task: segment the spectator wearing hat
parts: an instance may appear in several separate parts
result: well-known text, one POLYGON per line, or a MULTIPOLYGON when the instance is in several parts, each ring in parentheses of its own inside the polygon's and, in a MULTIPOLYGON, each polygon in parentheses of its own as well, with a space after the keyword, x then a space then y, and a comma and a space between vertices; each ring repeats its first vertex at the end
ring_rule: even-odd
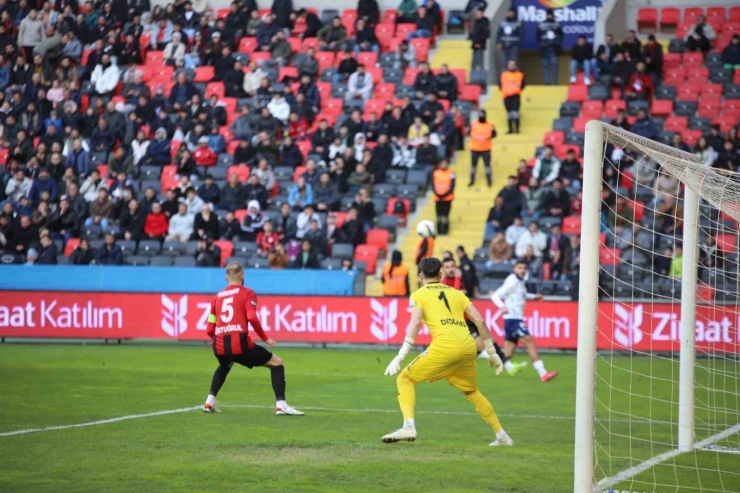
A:
POLYGON ((123 255, 120 247, 116 243, 115 235, 111 232, 111 233, 106 234, 103 247, 98 248, 96 262, 100 265, 123 265, 123 255))
POLYGON ((241 232, 240 237, 245 239, 247 241, 255 241, 259 232, 261 232, 264 225, 268 220, 266 215, 262 212, 260 203, 256 200, 250 200, 246 207, 248 212, 244 217, 241 226, 241 232))
POLYGON ((201 136, 198 141, 199 147, 193 152, 193 159, 197 166, 215 166, 218 158, 217 154, 213 150, 208 147, 209 139, 207 136, 201 136))

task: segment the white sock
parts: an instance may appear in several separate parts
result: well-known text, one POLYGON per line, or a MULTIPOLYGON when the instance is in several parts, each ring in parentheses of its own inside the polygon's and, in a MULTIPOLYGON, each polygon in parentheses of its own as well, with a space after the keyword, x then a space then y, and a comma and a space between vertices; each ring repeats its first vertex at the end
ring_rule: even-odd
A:
POLYGON ((543 360, 539 360, 532 363, 534 368, 538 373, 540 377, 543 377, 547 372, 544 366, 543 360))
POLYGON ((504 368, 508 370, 512 370, 514 369, 514 365, 509 361, 507 360, 504 364, 504 368))
POLYGON ((276 407, 281 409, 287 407, 287 404, 285 400, 279 400, 277 401, 276 402, 276 407))
POLYGON ((210 394, 209 394, 205 403, 213 406, 216 404, 216 398, 214 395, 210 394))
POLYGON ((507 433, 502 429, 501 431, 497 432, 496 433, 496 438, 501 441, 505 441, 509 440, 509 437, 507 433))
POLYGON ((404 422, 404 428, 414 428, 415 430, 415 422, 414 418, 409 418, 411 419, 405 419, 404 422))

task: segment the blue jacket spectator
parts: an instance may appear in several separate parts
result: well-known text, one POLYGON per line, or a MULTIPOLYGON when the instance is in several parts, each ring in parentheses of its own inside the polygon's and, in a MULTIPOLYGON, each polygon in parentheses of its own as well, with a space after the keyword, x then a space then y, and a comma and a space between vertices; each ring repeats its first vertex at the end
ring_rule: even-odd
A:
POLYGON ((2 65, 0 65, 0 90, 4 90, 8 87, 10 83, 11 66, 9 63, 5 63, 2 65))
POLYGON ((171 92, 168 98, 168 102, 171 106, 175 106, 175 104, 182 106, 188 104, 194 94, 199 94, 197 87, 191 82, 187 81, 186 74, 183 72, 178 75, 178 79, 176 84, 171 88, 171 92))
POLYGON ((32 204, 35 206, 41 201, 41 195, 43 191, 48 191, 50 195, 50 199, 52 202, 56 201, 57 195, 57 183, 52 178, 47 168, 40 168, 38 177, 34 180, 29 194, 29 198, 32 204))
POLYGON ((273 37, 279 31, 279 27, 274 24, 268 16, 257 31, 256 39, 258 44, 260 48, 269 46, 273 37))
POLYGON ((637 119, 632 126, 632 132, 645 138, 652 139, 656 136, 657 130, 654 122, 649 118, 644 110, 639 110, 637 119))
POLYGON ((218 186, 214 184, 213 176, 206 175, 205 179, 205 183, 199 187, 197 191, 197 195, 206 203, 218 204, 220 201, 221 192, 218 186))
POLYGON ((219 134, 219 127, 213 127, 211 135, 208 136, 208 147, 212 150, 217 154, 224 153, 226 149, 226 145, 225 140, 222 135, 219 134))
POLYGON ((90 148, 95 152, 104 151, 106 154, 111 152, 116 142, 116 138, 112 130, 108 125, 107 120, 101 118, 97 127, 93 130, 90 142, 90 148))
POLYGON ((302 211, 306 205, 313 204, 313 193, 312 188, 303 177, 300 177, 290 190, 288 200, 288 204, 295 210, 302 211))
POLYGON ((90 158, 88 152, 82 148, 82 139, 74 140, 73 148, 69 153, 66 160, 65 165, 68 168, 73 168, 77 176, 86 176, 89 174, 90 166, 90 158))
POLYGON ((167 131, 160 126, 155 133, 155 138, 150 142, 145 156, 143 160, 146 165, 158 165, 163 166, 168 164, 172 161, 171 152, 171 143, 167 138, 167 131))
POLYGON ((111 233, 106 236, 104 245, 97 250, 97 263, 101 265, 122 265, 123 261, 123 257, 121 249, 115 243, 115 236, 111 233))
POLYGON ((302 78, 301 84, 298 89, 298 92, 304 94, 306 101, 312 108, 320 108, 320 94, 318 89, 316 85, 311 82, 310 76, 304 75, 302 78))

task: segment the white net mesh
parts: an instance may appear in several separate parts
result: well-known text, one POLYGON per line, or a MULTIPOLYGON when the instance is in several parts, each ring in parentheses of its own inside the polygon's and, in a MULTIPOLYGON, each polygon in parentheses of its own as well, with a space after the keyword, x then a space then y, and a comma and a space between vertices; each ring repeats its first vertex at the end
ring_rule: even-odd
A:
POLYGON ((603 151, 602 212, 597 337, 594 445, 594 490, 670 492, 685 491, 740 492, 740 354, 739 324, 740 260, 738 256, 738 221, 740 217, 740 175, 703 165, 697 157, 642 138, 613 127, 605 126, 605 145, 603 151), (679 378, 682 254, 690 246, 683 243, 684 231, 698 223, 698 282, 696 290, 695 449, 686 453, 678 453, 679 378), (701 197, 697 216, 684 225, 684 187, 689 187, 701 197))

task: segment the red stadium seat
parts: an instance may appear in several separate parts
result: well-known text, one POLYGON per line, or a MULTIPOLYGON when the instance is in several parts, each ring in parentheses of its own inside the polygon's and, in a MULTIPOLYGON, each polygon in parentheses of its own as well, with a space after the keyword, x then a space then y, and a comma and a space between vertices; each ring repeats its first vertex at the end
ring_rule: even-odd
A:
POLYGON ((374 111, 378 116, 382 115, 387 101, 382 99, 369 99, 365 104, 365 111, 369 116, 369 113, 374 111))
POLYGON ((248 210, 246 209, 238 209, 234 211, 234 216, 236 221, 240 224, 243 222, 244 217, 248 214, 248 210))
POLYGON ((393 9, 383 10, 383 23, 386 23, 395 25, 396 20, 397 16, 397 11, 393 9))
POLYGON ((416 38, 412 39, 410 44, 414 47, 416 54, 417 58, 417 62, 421 63, 426 61, 428 57, 428 53, 430 49, 430 45, 431 41, 429 38, 416 38))
POLYGON ((702 83, 702 84, 707 82, 709 77, 709 69, 701 67, 692 67, 687 73, 687 80, 690 82, 694 81, 698 83, 702 83))
POLYGON ((703 134, 701 130, 686 129, 681 133, 683 141, 689 146, 692 147, 696 145, 703 134))
POLYGON ((570 85, 568 88, 567 101, 578 102, 582 102, 587 100, 588 96, 588 88, 584 85, 570 85))
POLYGON ((732 6, 734 7, 730 7, 729 14, 729 22, 731 22, 736 23, 734 22, 740 23, 740 6, 732 6))
POLYGON ((716 6, 718 7, 710 7, 707 9, 706 16, 708 23, 713 20, 723 23, 725 22, 727 13, 725 7, 716 6))
POLYGON ((376 25, 375 32, 377 38, 381 36, 389 38, 393 38, 395 35, 395 23, 388 23, 384 22, 376 25))
POLYGON ((369 245, 374 245, 378 247, 380 257, 385 257, 387 253, 389 240, 389 231, 384 229, 370 229, 366 235, 366 243, 369 245))
POLYGON ((149 51, 146 56, 145 64, 151 66, 164 66, 164 60, 163 51, 149 51))
POLYGON ((683 22, 688 23, 695 24, 699 16, 704 15, 704 9, 700 7, 686 7, 683 12, 683 22))
POLYGON ((715 94, 722 96, 724 88, 721 84, 714 84, 710 83, 702 85, 701 90, 702 95, 715 94))
POLYGON ((600 251, 600 265, 618 265, 620 258, 620 250, 616 248, 602 248, 600 251))
POLYGON ((698 111, 698 116, 704 118, 714 118, 719 116, 720 110, 720 103, 718 100, 714 101, 706 101, 702 100, 699 104, 698 111))
POLYGON ((581 148, 579 145, 571 144, 561 144, 554 147, 555 154, 558 159, 564 159, 567 155, 568 151, 572 150, 575 154, 576 158, 580 159, 581 155, 581 148))
POLYGON ((353 260, 365 262, 367 265, 367 273, 370 274, 374 273, 377 267, 377 262, 379 254, 379 250, 378 246, 374 245, 363 244, 356 247, 353 260))
POLYGON ((660 16, 660 24, 661 30, 665 30, 667 28, 671 28, 675 29, 678 24, 680 16, 680 9, 676 8, 668 7, 670 8, 662 8, 660 16))
POLYGON ((682 39, 685 38, 689 31, 693 26, 695 22, 688 21, 688 22, 684 21, 677 25, 676 30, 676 38, 682 39))
POLYGON ((407 38, 409 34, 416 31, 416 26, 413 24, 398 24, 396 28, 396 38, 405 39, 407 38))
POLYGON ((664 126, 665 131, 677 132, 681 132, 686 129, 688 125, 688 121, 687 117, 681 116, 672 116, 665 119, 664 126))
POLYGON ((395 84, 389 83, 380 83, 375 86, 375 90, 374 92, 375 98, 384 100, 385 101, 391 101, 394 99, 395 93, 397 89, 395 84))
POLYGON ((550 131, 545 133, 543 144, 548 145, 556 145, 564 143, 565 137, 565 133, 562 131, 550 131))
POLYGON ((143 82, 147 82, 152 79, 153 75, 153 71, 152 67, 145 65, 137 65, 136 70, 140 72, 142 77, 143 82))
POLYGON ((279 69, 278 81, 281 82, 285 81, 286 78, 293 79, 298 79, 298 68, 294 66, 286 66, 279 69))
POLYGON ((650 113, 653 116, 670 116, 673 112, 673 101, 667 100, 656 100, 658 99, 652 101, 650 113))
POLYGON ((721 132, 726 133, 730 131, 736 124, 739 118, 732 116, 721 116, 712 120, 712 124, 719 125, 721 132))
POLYGON ((607 118, 615 118, 617 114, 618 110, 626 110, 627 106, 626 101, 619 99, 610 99, 605 102, 604 109, 604 116, 607 118))
POLYGON ((369 68, 375 67, 377 63, 378 59, 378 55, 373 52, 361 52, 357 58, 359 64, 362 64, 369 68))
POLYGON ((685 52, 682 57, 682 64, 684 68, 686 68, 689 73, 695 67, 702 68, 704 61, 704 57, 703 53, 699 52, 685 52))
POLYGON ((403 85, 413 86, 416 76, 422 69, 416 68, 407 68, 404 73, 403 82, 402 80, 403 85))
POLYGON ((214 67, 210 66, 203 66, 195 68, 195 74, 193 80, 194 83, 206 83, 212 80, 215 74, 214 67))
POLYGON ((467 84, 462 87, 460 94, 460 100, 465 101, 473 102, 477 105, 479 102, 482 90, 481 86, 471 84, 467 84))
POLYGON ((174 177, 177 173, 177 165, 167 165, 162 167, 162 176, 167 176, 174 177))
POLYGON ((734 254, 737 250, 737 235, 733 234, 718 234, 715 238, 718 247, 722 252, 727 253, 734 254))
POLYGON ((582 103, 581 110, 581 116, 589 120, 594 119, 600 119, 603 112, 604 106, 603 102, 599 100, 588 100, 582 103))
POLYGON ((240 40, 238 48, 238 53, 253 53, 258 47, 257 37, 245 37, 240 40))
POLYGON ((585 132, 585 127, 589 119, 587 118, 581 117, 577 117, 579 118, 574 118, 573 123, 572 129, 574 132, 583 133, 585 132))
POLYGON ((562 230, 563 234, 580 234, 581 226, 581 217, 575 216, 570 216, 563 219, 562 226, 562 230))
POLYGON ((315 53, 315 57, 319 65, 319 68, 322 70, 333 67, 335 63, 335 53, 326 51, 324 52, 319 51, 315 53))
POLYGON ((637 23, 638 31, 644 29, 648 29, 653 30, 657 29, 657 25, 658 15, 657 9, 653 8, 641 8, 638 12, 637 19, 637 23))
POLYGON ((67 256, 71 256, 72 252, 79 246, 80 240, 79 238, 72 238, 68 239, 64 249, 64 255, 67 256))
POLYGON ((224 9, 218 9, 216 13, 216 19, 226 19, 226 18, 230 12, 230 9, 226 8, 222 8, 224 9))
POLYGON ((5 163, 6 165, 9 154, 9 148, 8 148, 2 147, 4 148, 0 148, 0 166, 5 166, 5 163))
POLYGON ((720 93, 707 93, 701 95, 699 99, 699 104, 701 105, 705 103, 711 103, 720 105, 722 97, 720 93))
POLYGON ((233 251, 233 245, 232 241, 228 240, 217 240, 213 242, 214 245, 219 247, 221 251, 221 267, 224 267, 227 259, 231 258, 233 251))
POLYGON ((677 100, 682 101, 698 101, 699 96, 699 92, 697 86, 688 84, 685 84, 678 87, 677 92, 677 100))
POLYGON ((299 166, 294 170, 293 181, 295 182, 306 172, 307 168, 306 166, 299 166))
POLYGON ((225 91, 224 86, 222 82, 211 82, 206 86, 205 95, 206 99, 212 97, 210 96, 216 94, 219 98, 223 98, 225 95, 225 91))
POLYGON ((312 47, 317 54, 319 53, 319 42, 317 38, 306 38, 304 39, 303 39, 301 52, 305 52, 309 49, 307 48, 312 47))
POLYGON ((239 182, 247 182, 250 175, 250 167, 248 166, 237 165, 233 165, 228 168, 227 175, 229 177, 235 173, 239 178, 239 182))
POLYGON ((336 98, 338 99, 330 99, 326 100, 322 106, 322 112, 329 113, 338 115, 342 114, 343 110, 344 100, 336 98))
POLYGON ((301 50, 302 46, 302 42, 301 38, 297 37, 291 37, 287 39, 291 47, 291 52, 294 53, 299 53, 301 50))
POLYGON ((740 34, 740 21, 732 21, 734 22, 729 22, 725 24, 724 23, 722 35, 727 35, 740 34))

